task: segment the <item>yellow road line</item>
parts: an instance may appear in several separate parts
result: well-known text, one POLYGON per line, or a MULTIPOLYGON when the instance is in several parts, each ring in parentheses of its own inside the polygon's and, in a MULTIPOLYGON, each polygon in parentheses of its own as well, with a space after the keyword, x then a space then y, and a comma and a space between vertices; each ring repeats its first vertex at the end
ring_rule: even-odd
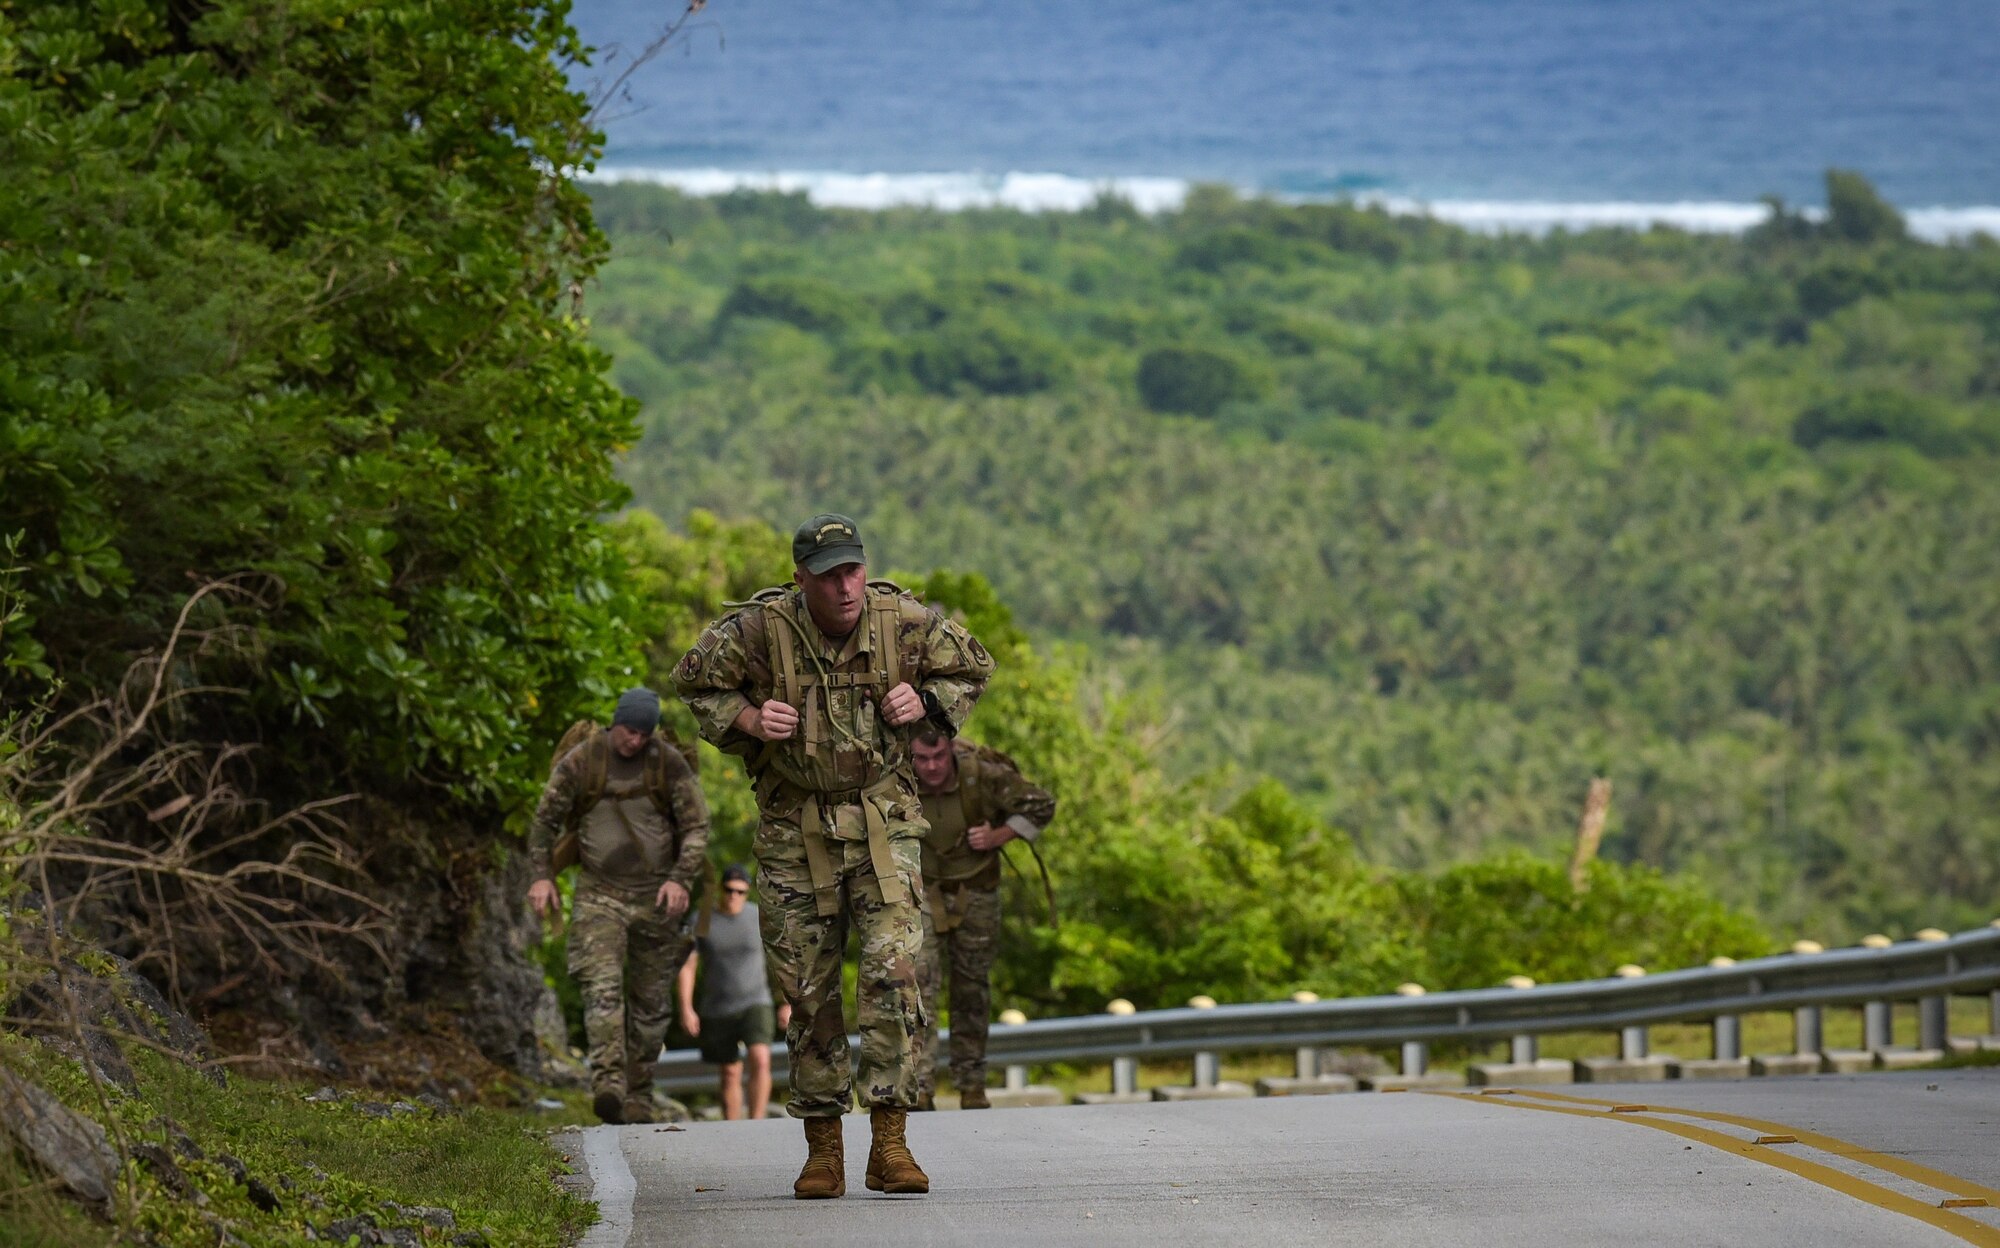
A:
MULTIPOLYGON (((1983 1198, 1993 1205, 2000 1206, 2000 1190, 1890 1154, 1824 1134, 1780 1123, 1714 1111, 1697 1110, 1665 1105, 1650 1105, 1650 1111, 1723 1123, 1761 1132, 1794 1135, 1799 1143, 1882 1170, 1963 1198, 1983 1198)), ((1520 1095, 1584 1105, 1610 1106, 1613 1102, 1559 1093, 1522 1089, 1520 1095)))
POLYGON ((2000 1229, 1921 1201, 1822 1164, 1777 1149, 1756 1145, 1718 1131, 1662 1118, 1644 1117, 1628 1113, 1615 1116, 1602 1108, 1535 1103, 1511 1098, 1500 1099, 1436 1092, 1463 1101, 1506 1108, 1569 1115, 1589 1119, 1647 1127, 1705 1144, 1721 1151, 1783 1170, 1878 1208, 1917 1219, 1980 1248, 2000 1248, 2000 1229))

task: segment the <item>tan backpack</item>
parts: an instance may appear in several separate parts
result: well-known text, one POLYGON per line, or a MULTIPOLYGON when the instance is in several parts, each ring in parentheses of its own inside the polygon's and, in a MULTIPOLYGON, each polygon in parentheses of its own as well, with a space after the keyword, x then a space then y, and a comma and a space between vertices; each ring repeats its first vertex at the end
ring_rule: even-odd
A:
MULTIPOLYGON (((587 718, 573 723, 557 744, 551 770, 577 748, 585 749, 583 799, 575 803, 565 817, 564 829, 552 849, 551 870, 557 874, 580 861, 582 816, 600 800, 607 782, 611 751, 607 727, 587 718)), ((655 739, 663 749, 647 751, 643 786, 660 813, 672 819, 672 787, 665 762, 665 748, 678 750, 692 771, 699 772, 698 751, 693 744, 683 742, 665 730, 656 730, 655 739)))

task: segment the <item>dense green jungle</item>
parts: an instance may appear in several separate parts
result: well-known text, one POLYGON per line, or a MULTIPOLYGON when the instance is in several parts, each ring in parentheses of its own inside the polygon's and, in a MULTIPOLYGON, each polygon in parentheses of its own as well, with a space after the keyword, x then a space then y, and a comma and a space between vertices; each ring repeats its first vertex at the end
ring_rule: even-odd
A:
MULTIPOLYGON (((1056 793, 1062 808, 1044 844, 1056 910, 1017 849, 997 996, 1040 1015, 1185 1001, 1582 978, 1768 952, 1793 939, 1988 921, 1999 871, 2000 246, 1920 244, 1858 175, 1830 174, 1825 213, 1786 209, 1741 239, 1655 231, 1496 239, 1353 205, 1276 205, 1208 187, 1156 218, 1110 197, 1077 214, 832 212, 785 194, 702 198, 578 179, 602 154, 597 112, 569 75, 589 58, 560 7, 525 0, 0 4, 0 675, 0 1069, 166 1156, 171 1116, 273 1177, 315 1155, 298 1203, 251 1207, 242 1173, 124 1169, 103 1222, 0 1152, 0 1207, 23 1242, 296 1243, 338 1236, 300 1221, 451 1197, 488 1243, 544 1242, 582 1209, 553 1186, 554 1158, 503 1116, 363 1121, 338 1094, 306 1104, 282 1080, 325 1080, 521 1107, 561 1062, 562 939, 528 917, 522 833, 563 730, 668 668, 726 603, 788 576, 788 526, 821 507, 855 512, 881 572, 963 618, 1001 663, 970 727, 1056 793), (1595 776, 1615 786, 1604 853, 1571 873, 1570 841, 1595 776), (145 1018, 187 1033, 163 1050, 145 1018)), ((746 856, 755 813, 739 766, 705 750, 717 862, 746 856)))
MULTIPOLYGON (((643 404, 643 435, 622 462, 638 503, 676 521, 691 510, 777 522, 827 506, 855 513, 888 566, 984 575, 1045 655, 1128 734, 1096 746, 1156 766, 1158 788, 1133 804, 1157 819, 1180 797, 1295 825, 1407 880, 1479 863, 1555 864, 1565 853, 1591 776, 1615 783, 1605 856, 1694 881, 1788 938, 1985 923, 2000 884, 2000 245, 1919 243, 1860 175, 1834 171, 1823 212, 1784 206, 1742 238, 1659 229, 1495 238, 1356 205, 1285 205, 1198 187, 1181 211, 1148 218, 1110 197, 1079 213, 818 210, 798 195, 743 193, 703 200, 633 183, 592 188, 613 248, 589 307, 619 386, 643 404)), ((1346 908, 1326 862, 1291 856, 1289 834, 1268 827, 1250 836, 1276 867, 1215 911, 1161 895, 1172 931, 1220 941, 1278 891, 1296 916, 1346 908)), ((974 727, 1050 768, 1079 755, 1037 745, 982 711, 974 727)), ((1151 957, 1176 958, 1168 932, 1112 926, 1151 957)), ((1057 858, 1109 833, 1065 819, 1057 858)), ((1294 958, 1353 969, 1351 951, 1330 948, 1294 958)), ((1093 871, 1078 904, 1098 905, 1105 877, 1093 871)))
MULTIPOLYGON (((0 11, 0 234, 0 846, 10 898, 33 877, 179 1002, 282 1014, 290 1035, 335 1035, 410 1008, 449 1007, 495 1061, 533 1064, 539 970, 522 960, 520 832, 562 729, 668 665, 725 602, 784 577, 787 526, 822 506, 858 514, 882 571, 966 617, 1004 664, 972 727, 1056 791, 1063 810, 1045 848, 1059 914, 1019 857, 999 995, 1040 1014, 1185 1000, 1579 977, 1767 950, 1789 939, 1986 921, 1997 867, 1995 465, 2000 415, 2000 247, 1916 243, 1858 175, 1831 175, 1826 213, 1784 208, 1742 239, 1652 231, 1496 239, 1349 204, 1277 205, 1206 187, 1157 218, 1110 197, 1077 214, 832 212, 785 194, 689 199, 658 188, 576 182, 602 141, 561 68, 586 54, 557 13, 534 6, 380 5, 338 21, 248 0, 189 14, 125 5, 0 11), (1615 784, 1605 852, 1575 889, 1566 862, 1587 783, 1615 784)), ((719 859, 744 854, 752 815, 739 768, 708 756, 719 859)), ((560 986, 560 941, 539 948, 560 986)))

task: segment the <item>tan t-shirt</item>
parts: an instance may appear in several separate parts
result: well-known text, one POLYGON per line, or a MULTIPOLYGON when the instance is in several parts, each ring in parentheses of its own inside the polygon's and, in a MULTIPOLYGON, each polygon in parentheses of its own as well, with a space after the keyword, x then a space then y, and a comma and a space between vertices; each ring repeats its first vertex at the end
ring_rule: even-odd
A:
POLYGON ((612 750, 603 797, 583 816, 581 831, 581 859, 586 872, 616 886, 656 886, 665 881, 676 860, 674 830, 644 788, 644 755, 628 759, 612 750))

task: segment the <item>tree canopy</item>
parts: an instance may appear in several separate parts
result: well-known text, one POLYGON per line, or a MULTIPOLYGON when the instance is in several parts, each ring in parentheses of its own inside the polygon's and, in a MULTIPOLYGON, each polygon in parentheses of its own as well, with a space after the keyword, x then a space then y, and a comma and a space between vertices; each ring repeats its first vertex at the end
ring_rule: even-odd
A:
POLYGON ((0 5, 0 12, 0 522, 21 572, 23 609, 0 645, 0 696, 26 696, 50 679, 77 690, 115 679, 133 654, 157 647, 184 599, 201 582, 233 578, 260 598, 247 661, 202 673, 249 690, 208 727, 218 739, 263 740, 300 786, 428 784, 469 799, 516 792, 529 780, 523 742, 554 733, 581 702, 599 700, 637 661, 635 638, 618 607, 624 567, 597 520, 626 499, 609 459, 635 435, 631 404, 611 386, 576 314, 576 296, 606 250, 572 174, 597 154, 587 101, 567 84, 564 68, 583 54, 561 4, 508 0, 287 5, 241 0, 166 5, 0 5))
POLYGON ((1608 856, 1703 878, 1776 924, 1831 940, 1882 929, 1986 922, 2000 876, 2000 576, 2000 245, 1919 243, 1858 175, 1834 173, 1823 220, 1783 209, 1742 237, 1622 230, 1495 238, 1351 204, 1281 205, 1204 187, 1179 211, 1148 219, 1111 200, 1079 213, 818 210, 798 196, 744 193, 705 200, 628 184, 593 191, 615 246, 594 308, 619 383, 645 403, 645 434, 624 465, 640 501, 670 517, 701 506, 733 519, 850 510, 896 565, 980 570, 1035 637, 1083 644, 1091 667, 1174 708, 1166 755, 1180 772, 1236 768, 1223 796, 1271 775, 1376 863, 1435 868, 1518 846, 1547 859, 1569 838, 1590 776, 1615 780, 1608 856), (1038 386, 938 385, 913 362, 945 332, 1056 348, 1038 386), (838 317, 748 315, 740 293, 774 285, 840 293, 838 317))

